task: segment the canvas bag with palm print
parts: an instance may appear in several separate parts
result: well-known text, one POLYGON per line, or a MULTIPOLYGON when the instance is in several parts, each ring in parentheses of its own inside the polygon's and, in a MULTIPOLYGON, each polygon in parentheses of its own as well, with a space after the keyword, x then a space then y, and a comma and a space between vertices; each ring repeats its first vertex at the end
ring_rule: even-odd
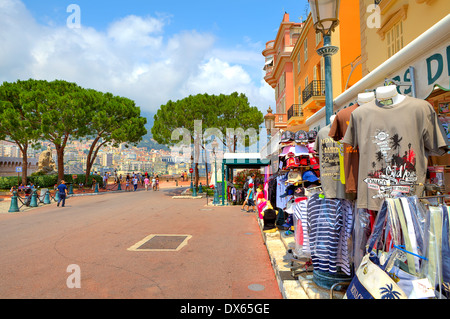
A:
POLYGON ((364 257, 349 287, 346 292, 346 299, 407 299, 410 292, 406 293, 401 287, 412 287, 412 282, 419 278, 418 273, 420 266, 415 256, 411 254, 404 254, 400 249, 394 248, 394 245, 398 247, 404 247, 412 252, 423 253, 415 247, 423 245, 423 238, 420 232, 420 226, 415 223, 419 218, 414 214, 420 214, 419 210, 410 209, 416 205, 414 199, 398 198, 396 199, 385 199, 381 209, 378 213, 374 228, 367 245, 367 253, 364 257), (394 263, 401 264, 402 272, 409 275, 407 279, 399 280, 395 273, 389 273, 393 268, 394 263), (399 263, 399 256, 405 257, 401 260, 399 263), (380 258, 386 261, 381 262, 380 258))

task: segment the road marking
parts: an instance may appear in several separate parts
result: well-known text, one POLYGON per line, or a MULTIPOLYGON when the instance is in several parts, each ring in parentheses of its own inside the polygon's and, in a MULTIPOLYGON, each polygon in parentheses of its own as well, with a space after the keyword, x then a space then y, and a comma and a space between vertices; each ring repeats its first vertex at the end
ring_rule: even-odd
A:
POLYGON ((178 251, 188 244, 188 240, 193 236, 184 234, 151 234, 127 249, 127 250, 132 251, 178 251))

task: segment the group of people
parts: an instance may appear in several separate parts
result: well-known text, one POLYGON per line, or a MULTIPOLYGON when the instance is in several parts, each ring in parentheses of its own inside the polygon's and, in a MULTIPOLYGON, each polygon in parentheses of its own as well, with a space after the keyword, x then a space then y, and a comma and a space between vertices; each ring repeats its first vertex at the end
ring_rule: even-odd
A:
MULTIPOLYGON (((136 191, 138 187, 139 181, 144 187, 145 185, 145 190, 148 191, 150 186, 151 186, 154 191, 158 191, 159 189, 159 176, 157 175, 152 176, 150 181, 150 177, 148 173, 147 172, 143 175, 138 175, 133 173, 132 175, 128 174, 127 175, 125 179, 125 191, 131 191, 131 187, 129 186, 133 185, 133 190, 136 191)), ((122 182, 122 178, 121 174, 118 181, 115 182, 122 182)))

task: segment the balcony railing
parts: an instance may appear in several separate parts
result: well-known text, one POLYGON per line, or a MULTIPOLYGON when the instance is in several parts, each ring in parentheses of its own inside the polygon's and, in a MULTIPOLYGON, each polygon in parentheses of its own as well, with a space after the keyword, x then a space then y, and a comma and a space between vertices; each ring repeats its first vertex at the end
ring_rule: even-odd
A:
POLYGON ((288 109, 287 116, 288 121, 293 117, 301 117, 303 116, 303 112, 300 104, 294 104, 288 109))
POLYGON ((304 104, 307 101, 312 97, 317 96, 325 96, 325 81, 323 80, 315 80, 311 82, 310 82, 306 88, 302 91, 302 100, 304 104))

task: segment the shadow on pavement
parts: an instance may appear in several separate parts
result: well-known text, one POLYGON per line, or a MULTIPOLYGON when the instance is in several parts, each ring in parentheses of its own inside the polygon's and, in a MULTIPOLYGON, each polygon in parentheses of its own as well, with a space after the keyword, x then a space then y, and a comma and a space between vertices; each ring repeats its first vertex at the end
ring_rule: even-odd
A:
POLYGON ((158 191, 164 193, 164 195, 169 196, 180 196, 182 192, 187 188, 185 187, 181 187, 179 188, 161 189, 158 191))

